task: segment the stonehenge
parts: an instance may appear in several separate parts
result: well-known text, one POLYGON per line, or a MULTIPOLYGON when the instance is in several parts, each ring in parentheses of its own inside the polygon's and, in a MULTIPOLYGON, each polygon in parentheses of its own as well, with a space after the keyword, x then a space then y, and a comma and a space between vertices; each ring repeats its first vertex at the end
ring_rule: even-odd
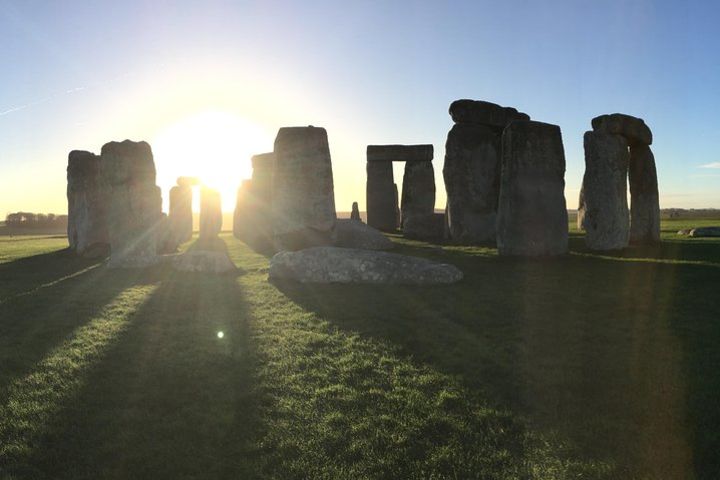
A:
POLYGON ((528 120, 529 116, 513 108, 501 106, 490 102, 462 99, 453 102, 448 109, 454 124, 447 136, 443 174, 447 195, 446 219, 448 236, 456 243, 482 243, 495 242, 501 165, 502 147, 501 137, 504 129, 510 122, 528 120))
POLYGON ((608 250, 621 249, 627 246, 629 237, 629 222, 627 198, 627 172, 629 160, 628 145, 627 141, 623 136, 610 133, 589 131, 584 134, 584 143, 586 168, 583 180, 581 204, 579 208, 579 220, 586 232, 586 245, 593 250, 608 250))
POLYGON ((67 232, 70 249, 79 255, 90 257, 106 255, 109 248, 109 243, 106 219, 106 200, 103 187, 100 181, 100 157, 90 152, 74 150, 70 152, 68 157, 67 176, 68 221, 67 232))
POLYGON ((564 193, 565 156, 560 128, 555 125, 530 120, 518 120, 510 123, 505 129, 502 136, 502 164, 497 219, 497 245, 500 255, 539 256, 561 255, 568 251, 568 218, 564 193))
POLYGON ((285 127, 280 129, 274 143, 275 166, 272 181, 272 221, 275 246, 277 250, 297 250, 313 246, 332 245, 335 240, 335 226, 336 216, 332 167, 327 134, 325 128, 309 127, 285 127))
POLYGON ((410 218, 416 216, 433 215, 436 192, 432 162, 433 156, 433 145, 368 145, 366 152, 367 156, 367 176, 366 193, 367 219, 368 225, 383 231, 394 232, 410 218), (405 161, 405 168, 400 206, 398 206, 397 186, 394 182, 392 165, 393 161, 405 161))
POLYGON ((625 248, 628 244, 647 245, 660 242, 660 215, 656 165, 650 146, 653 140, 651 131, 642 119, 623 114, 616 113, 597 117, 591 120, 593 131, 585 133, 585 149, 586 169, 580 195, 578 211, 578 227, 586 231, 585 242, 590 250, 611 250, 625 248), (627 191, 628 175, 629 179, 631 203, 629 213, 627 206, 627 191))
POLYGON ((157 233, 162 217, 161 190, 155 183, 156 172, 152 151, 148 143, 126 140, 122 142, 111 142, 104 145, 101 151, 101 178, 107 201, 106 215, 108 235, 111 251, 108 266, 113 267, 141 267, 151 265, 157 262, 157 233))
POLYGON ((206 187, 202 187, 200 194, 200 216, 199 239, 206 242, 217 239, 222 227, 222 221, 221 198, 219 192, 213 189, 206 187))

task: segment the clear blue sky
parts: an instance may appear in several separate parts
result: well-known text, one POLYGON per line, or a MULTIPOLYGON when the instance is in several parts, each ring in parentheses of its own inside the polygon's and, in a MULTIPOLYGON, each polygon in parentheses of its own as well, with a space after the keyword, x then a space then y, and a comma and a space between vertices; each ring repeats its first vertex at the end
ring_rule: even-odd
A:
MULTIPOLYGON (((595 115, 620 111, 644 118, 653 131, 663 207, 720 207, 720 4, 715 2, 595 1, 347 2, 199 1, 0 1, 0 214, 21 209, 59 213, 65 209, 65 168, 69 149, 86 149, 98 152, 104 142, 127 138, 152 141, 177 122, 207 110, 239 115, 253 127, 223 143, 229 152, 198 159, 205 171, 227 167, 226 182, 233 188, 241 183, 236 165, 246 174, 248 154, 271 149, 275 130, 281 126, 310 124, 327 127, 333 156, 338 210, 349 210, 352 200, 365 201, 365 145, 372 143, 434 143, 439 209, 446 203, 441 174, 446 134, 452 124, 446 108, 454 98, 483 99, 518 108, 537 120, 558 124, 562 129, 568 167, 566 175, 568 207, 575 208, 583 170, 582 135, 595 115)), ((165 197, 172 179, 190 167, 166 155, 157 162, 165 197)))

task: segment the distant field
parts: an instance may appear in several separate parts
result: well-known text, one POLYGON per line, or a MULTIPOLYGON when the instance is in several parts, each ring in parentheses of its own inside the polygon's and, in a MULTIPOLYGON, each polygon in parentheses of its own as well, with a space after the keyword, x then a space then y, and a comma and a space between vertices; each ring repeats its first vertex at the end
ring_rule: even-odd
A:
POLYGON ((467 276, 459 285, 435 288, 268 284, 267 260, 227 234, 223 237, 239 274, 219 277, 176 273, 163 266, 143 271, 111 271, 95 261, 76 259, 62 250, 68 242, 62 237, 0 237, 0 479, 181 478, 568 478, 641 479, 720 478, 720 239, 691 239, 674 234, 679 228, 720 223, 714 220, 663 221, 663 244, 655 248, 632 248, 616 255, 587 252, 580 234, 571 233, 571 255, 557 260, 502 259, 492 247, 436 247, 391 236, 401 252, 456 264, 467 276))

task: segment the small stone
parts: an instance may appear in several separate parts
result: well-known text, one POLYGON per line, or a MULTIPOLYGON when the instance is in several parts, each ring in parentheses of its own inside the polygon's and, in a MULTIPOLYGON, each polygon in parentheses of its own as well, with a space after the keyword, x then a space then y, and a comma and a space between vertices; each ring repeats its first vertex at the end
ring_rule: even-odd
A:
POLYGON ((353 202, 352 204, 351 213, 350 219, 353 220, 358 221, 362 221, 360 216, 359 207, 357 202, 353 202))

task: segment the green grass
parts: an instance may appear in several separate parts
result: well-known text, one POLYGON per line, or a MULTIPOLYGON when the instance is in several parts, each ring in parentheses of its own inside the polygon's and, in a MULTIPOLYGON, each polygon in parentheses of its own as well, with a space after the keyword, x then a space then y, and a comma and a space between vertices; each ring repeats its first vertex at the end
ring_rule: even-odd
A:
POLYGON ((14 239, 11 253, 0 244, 0 332, 0 478, 500 478, 717 478, 720 474, 720 297, 720 240, 677 238, 680 221, 664 221, 662 246, 601 255, 586 251, 579 235, 571 235, 571 255, 554 261, 499 258, 495 249, 475 247, 435 247, 394 237, 400 251, 456 264, 467 274, 462 284, 434 288, 276 284, 267 283, 268 260, 226 234, 223 238, 240 272, 230 276, 179 274, 163 266, 143 271, 110 270, 90 260, 79 260, 61 251, 64 239, 14 239))

